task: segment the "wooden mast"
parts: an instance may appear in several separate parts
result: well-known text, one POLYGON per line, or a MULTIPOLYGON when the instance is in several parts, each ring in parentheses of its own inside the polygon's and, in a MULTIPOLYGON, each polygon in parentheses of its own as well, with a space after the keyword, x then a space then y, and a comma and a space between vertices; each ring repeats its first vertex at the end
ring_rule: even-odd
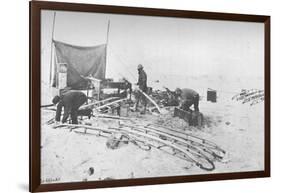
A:
POLYGON ((51 54, 50 65, 50 69, 49 74, 50 72, 49 83, 51 87, 52 79, 53 63, 53 42, 54 36, 55 26, 56 12, 54 12, 53 21, 52 28, 52 32, 51 47, 51 54))
POLYGON ((110 20, 108 20, 107 30, 106 43, 106 48, 105 55, 106 53, 105 60, 106 60, 105 63, 105 68, 106 70, 107 60, 107 52, 108 48, 109 36, 110 22, 110 20))
POLYGON ((107 34, 106 45, 108 45, 109 34, 110 24, 110 20, 108 20, 107 34))
MULTIPOLYGON (((105 70, 106 72, 107 60, 107 52, 108 48, 109 36, 110 22, 110 20, 108 20, 107 31, 106 41, 105 56, 105 70)), ((101 89, 99 85, 98 92, 98 100, 100 100, 100 95, 101 89)))

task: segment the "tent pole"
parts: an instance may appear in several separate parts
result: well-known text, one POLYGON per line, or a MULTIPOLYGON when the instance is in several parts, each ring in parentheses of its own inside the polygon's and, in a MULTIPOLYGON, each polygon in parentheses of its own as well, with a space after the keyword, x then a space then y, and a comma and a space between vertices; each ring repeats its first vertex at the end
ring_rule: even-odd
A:
POLYGON ((108 20, 107 32, 106 45, 106 64, 107 62, 107 52, 108 48, 109 36, 110 22, 110 20, 108 20))
POLYGON ((108 43, 109 35, 110 24, 110 20, 108 20, 107 34, 106 45, 107 47, 108 43))
MULTIPOLYGON (((109 36, 110 22, 110 20, 108 20, 107 31, 106 41, 105 56, 105 70, 106 72, 107 60, 107 52, 108 48, 109 36)), ((100 96, 101 88, 99 88, 98 95, 98 100, 100 100, 100 96)))
POLYGON ((50 72, 50 77, 49 81, 50 87, 52 83, 52 76, 53 62, 53 40, 54 36, 55 26, 56 12, 54 12, 53 20, 52 29, 52 33, 51 48, 51 53, 50 66, 50 70, 49 74, 50 72))

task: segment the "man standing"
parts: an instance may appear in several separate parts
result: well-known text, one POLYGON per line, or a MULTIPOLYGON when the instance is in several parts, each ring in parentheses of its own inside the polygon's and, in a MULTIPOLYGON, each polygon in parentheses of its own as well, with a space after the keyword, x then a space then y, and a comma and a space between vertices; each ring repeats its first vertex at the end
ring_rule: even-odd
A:
POLYGON ((65 123, 70 115, 71 115, 71 118, 72 124, 78 124, 77 115, 78 117, 78 111, 79 107, 83 105, 87 100, 87 96, 83 93, 78 91, 68 91, 68 92, 61 96, 55 96, 52 101, 54 105, 58 103, 57 107, 55 120, 59 122, 60 120, 62 108, 64 107, 64 114, 62 119, 62 123, 65 123))
POLYGON ((199 112, 199 94, 195 91, 191 89, 185 88, 181 89, 177 88, 175 91, 176 95, 177 96, 179 100, 180 108, 186 111, 191 111, 190 108, 193 104, 195 112, 199 112))
MULTIPOLYGON (((143 67, 140 63, 137 68, 138 70, 138 80, 137 84, 140 90, 145 93, 147 92, 147 75, 143 68, 143 67)), ((138 106, 141 99, 144 104, 144 109, 141 113, 141 114, 145 114, 146 110, 147 102, 146 98, 143 94, 139 92, 139 96, 138 94, 135 110, 137 111, 138 110, 138 106)))

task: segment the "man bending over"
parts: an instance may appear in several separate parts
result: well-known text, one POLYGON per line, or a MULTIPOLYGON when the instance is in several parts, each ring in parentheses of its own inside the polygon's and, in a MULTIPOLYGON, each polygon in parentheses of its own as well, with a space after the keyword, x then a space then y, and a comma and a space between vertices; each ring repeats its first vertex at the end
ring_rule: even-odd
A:
POLYGON ((180 107, 182 109, 186 111, 191 111, 190 108, 193 104, 195 112, 199 112, 199 94, 195 91, 191 89, 185 88, 181 89, 177 88, 175 91, 177 97, 179 101, 180 107))
POLYGON ((57 107, 55 120, 58 122, 60 121, 61 114, 62 108, 64 108, 64 112, 62 120, 62 123, 65 123, 70 115, 71 115, 71 123, 74 124, 78 124, 77 115, 78 117, 78 111, 79 107, 83 105, 87 100, 87 96, 83 93, 79 91, 69 91, 60 97, 61 96, 55 96, 52 101, 54 105, 58 103, 57 107))

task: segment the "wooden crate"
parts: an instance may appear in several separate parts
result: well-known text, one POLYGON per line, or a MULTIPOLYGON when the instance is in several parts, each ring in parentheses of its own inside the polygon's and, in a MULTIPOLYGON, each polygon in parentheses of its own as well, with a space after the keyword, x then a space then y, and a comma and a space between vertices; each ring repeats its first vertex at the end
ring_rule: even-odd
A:
POLYGON ((203 126, 203 120, 204 122, 203 115, 203 114, 199 112, 191 111, 192 112, 187 111, 177 108, 175 108, 174 111, 174 117, 178 117, 184 120, 191 126, 199 126, 199 127, 203 126))

